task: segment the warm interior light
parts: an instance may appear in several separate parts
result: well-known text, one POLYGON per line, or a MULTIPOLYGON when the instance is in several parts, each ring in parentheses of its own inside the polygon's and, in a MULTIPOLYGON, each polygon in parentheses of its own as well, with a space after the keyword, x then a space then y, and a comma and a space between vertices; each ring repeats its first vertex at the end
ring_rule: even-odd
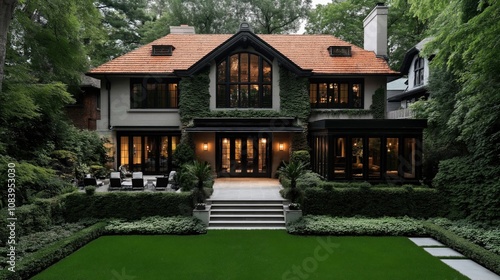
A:
POLYGON ((279 143, 279 151, 284 151, 284 143, 279 143))
POLYGON ((267 141, 267 139, 266 138, 262 138, 261 141, 262 143, 266 143, 267 141))
POLYGON ((203 143, 203 149, 204 151, 208 151, 208 143, 203 143))

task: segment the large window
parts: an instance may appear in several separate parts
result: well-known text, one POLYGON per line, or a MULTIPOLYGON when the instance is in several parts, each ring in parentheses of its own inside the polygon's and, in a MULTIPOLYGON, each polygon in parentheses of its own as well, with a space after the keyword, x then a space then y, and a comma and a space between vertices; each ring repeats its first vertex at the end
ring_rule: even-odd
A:
POLYGON ((177 81, 170 81, 165 79, 149 78, 142 79, 131 79, 131 109, 158 108, 178 108, 178 100, 179 94, 177 81))
POLYGON ((311 107, 316 108, 363 108, 363 84, 361 80, 354 81, 341 81, 315 82, 310 82, 310 99, 311 107))
POLYGON ((252 53, 237 53, 228 57, 217 65, 217 84, 216 107, 219 108, 272 108, 272 68, 270 63, 263 57, 252 53))
POLYGON ((414 67, 414 86, 419 86, 423 84, 424 82, 424 59, 420 57, 417 57, 414 67))

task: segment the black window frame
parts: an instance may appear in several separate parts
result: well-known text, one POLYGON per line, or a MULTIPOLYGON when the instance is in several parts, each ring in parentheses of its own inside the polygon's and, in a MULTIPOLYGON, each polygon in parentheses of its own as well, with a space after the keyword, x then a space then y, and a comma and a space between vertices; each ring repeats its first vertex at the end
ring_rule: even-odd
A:
POLYGON ((238 52, 232 53, 223 59, 217 62, 216 67, 216 108, 223 108, 227 109, 238 108, 256 108, 269 109, 273 107, 273 88, 272 84, 273 80, 273 63, 261 55, 255 52, 243 51, 245 52, 238 52), (231 86, 237 86, 240 90, 241 86, 247 87, 250 89, 252 85, 257 85, 258 87, 256 106, 250 106, 250 98, 248 98, 247 105, 249 106, 243 106, 241 94, 238 97, 237 106, 232 106, 231 101, 231 86), (230 64, 231 58, 236 55, 238 56, 238 75, 237 82, 232 82, 231 77, 230 64), (250 68, 251 64, 251 56, 258 56, 258 77, 257 82, 251 82, 251 72, 250 68), (241 54, 248 54, 248 67, 247 71, 248 75, 247 81, 242 81, 241 54), (264 81, 264 75, 263 71, 264 67, 264 62, 268 64, 270 68, 269 77, 270 77, 269 81, 264 81), (224 79, 221 79, 219 69, 225 62, 224 79), (265 86, 269 86, 268 99, 265 98, 264 91, 265 86))
MULTIPOLYGON (((310 104, 311 108, 316 109, 364 109, 364 79, 316 79, 309 81, 309 96, 310 104), (348 84, 348 102, 344 104, 330 101, 335 100, 334 89, 328 85, 338 84, 340 88, 341 84, 348 84), (319 90, 321 84, 327 84, 327 97, 328 99, 326 103, 320 103, 320 97, 319 90), (353 86, 356 84, 360 85, 358 90, 360 94, 359 98, 360 102, 355 107, 354 97, 354 93, 353 86), (316 84, 316 103, 311 102, 312 98, 311 86, 316 84)), ((340 94, 340 89, 339 90, 339 96, 340 94)))
POLYGON ((420 86, 424 84, 424 68, 425 62, 423 57, 417 56, 417 59, 415 60, 414 67, 414 86, 420 86))
POLYGON ((179 109, 179 98, 180 94, 179 85, 179 80, 177 79, 160 78, 150 77, 146 77, 142 78, 130 78, 130 109, 179 109), (159 95, 152 97, 157 100, 153 100, 153 107, 148 104, 152 101, 148 97, 148 84, 163 85, 165 88, 165 106, 159 106, 161 103, 161 99, 159 95), (176 86, 176 93, 175 104, 173 105, 171 101, 169 87, 175 84, 176 86), (141 94, 139 98, 141 98, 140 102, 135 100, 134 91, 135 85, 141 85, 140 90, 141 94))

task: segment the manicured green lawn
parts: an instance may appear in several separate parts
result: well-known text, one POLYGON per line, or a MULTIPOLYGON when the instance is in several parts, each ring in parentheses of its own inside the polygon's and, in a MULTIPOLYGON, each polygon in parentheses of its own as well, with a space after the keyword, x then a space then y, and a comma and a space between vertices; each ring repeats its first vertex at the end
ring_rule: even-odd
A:
POLYGON ((189 236, 107 236, 99 238, 38 275, 32 279, 90 279, 97 280, 188 279, 288 279, 292 280, 307 279, 406 279, 467 279, 403 237, 307 237, 290 235, 283 231, 253 231, 209 231, 207 235, 189 236))

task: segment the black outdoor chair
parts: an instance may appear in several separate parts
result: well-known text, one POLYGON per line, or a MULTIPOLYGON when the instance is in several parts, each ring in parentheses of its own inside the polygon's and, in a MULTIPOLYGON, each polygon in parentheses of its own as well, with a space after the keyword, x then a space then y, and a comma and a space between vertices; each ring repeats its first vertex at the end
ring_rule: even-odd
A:
POLYGON ((168 184, 169 178, 167 177, 157 177, 155 188, 155 190, 159 191, 164 190, 166 190, 168 184))

